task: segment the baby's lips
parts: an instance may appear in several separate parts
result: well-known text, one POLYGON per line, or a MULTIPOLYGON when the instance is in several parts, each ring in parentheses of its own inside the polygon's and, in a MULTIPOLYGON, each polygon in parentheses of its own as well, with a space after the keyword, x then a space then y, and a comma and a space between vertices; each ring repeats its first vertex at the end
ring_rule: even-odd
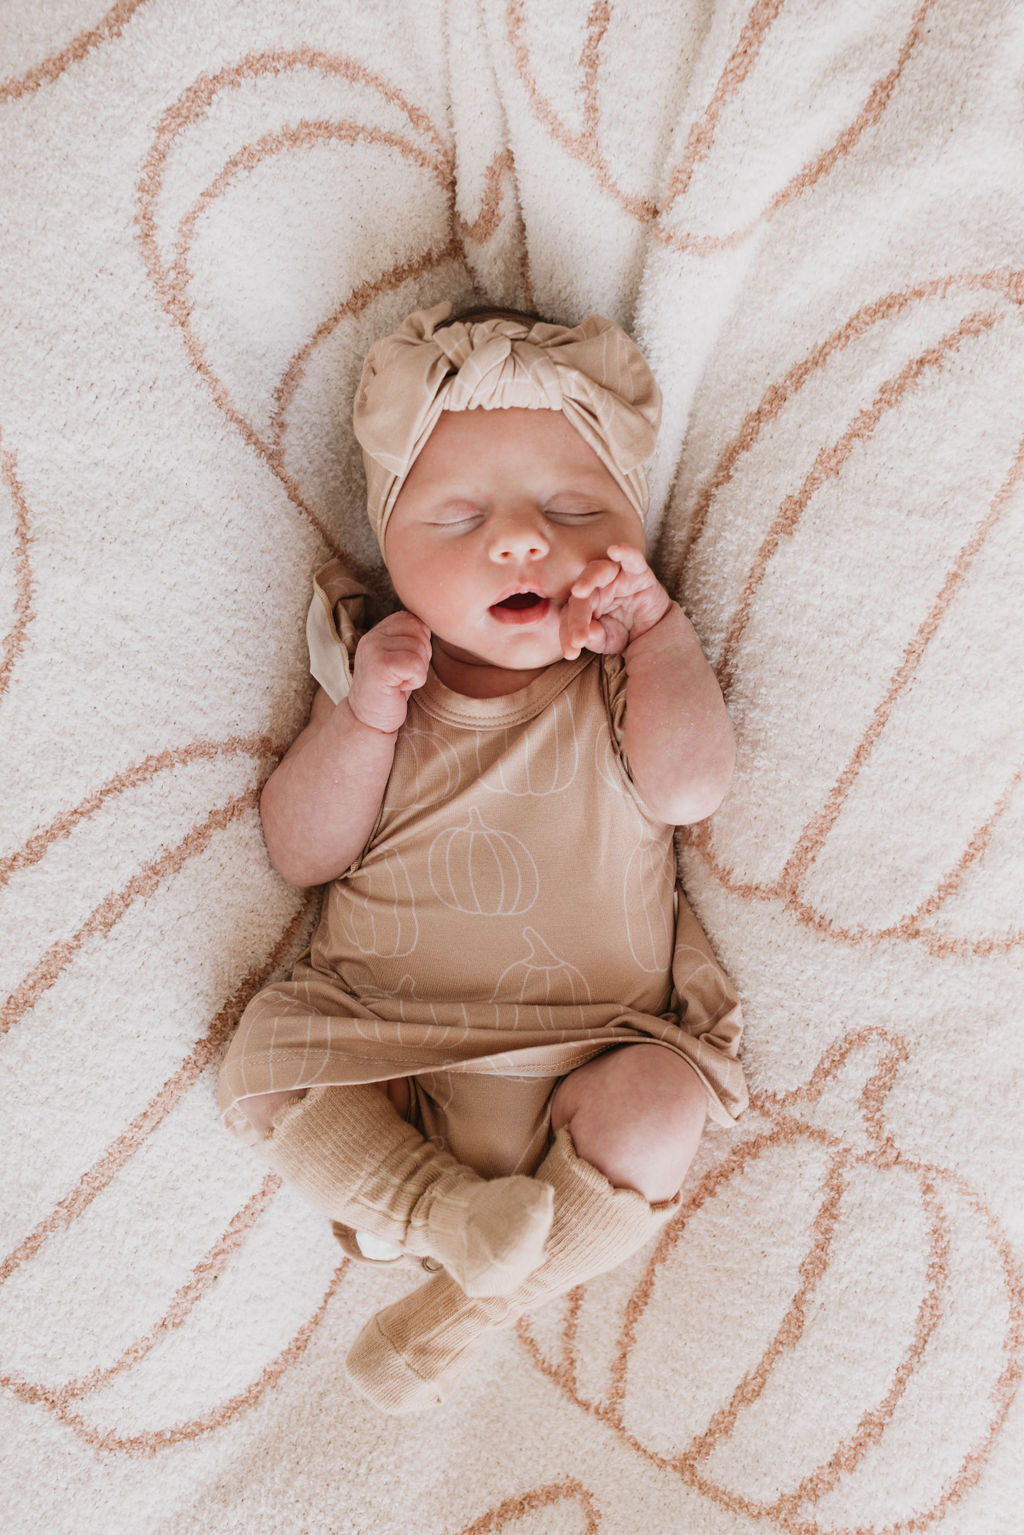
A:
POLYGON ((552 605, 550 599, 535 593, 518 592, 511 594, 492 605, 488 610, 491 617, 497 621, 509 625, 529 625, 539 623, 547 617, 552 605))

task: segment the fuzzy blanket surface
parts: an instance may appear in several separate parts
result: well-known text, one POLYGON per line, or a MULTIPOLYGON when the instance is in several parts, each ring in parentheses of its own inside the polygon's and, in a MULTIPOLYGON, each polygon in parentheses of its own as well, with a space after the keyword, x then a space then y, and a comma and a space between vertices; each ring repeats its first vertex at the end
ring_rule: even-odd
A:
POLYGON ((0 1095, 4 1153, 0 1259, 0 1518, 8 1535, 188 1535, 197 1531, 402 1535, 1008 1535, 1022 1529, 1022 913, 1024 826, 1021 603, 1024 452, 1022 14, 1014 0, 239 0, 5 0, 0 9, 0 739, 0 1095), (310 704, 303 628, 313 569, 339 550, 374 570, 349 406, 365 349, 412 308, 443 299, 524 306, 568 323, 602 312, 631 328, 663 385, 666 416, 653 469, 653 562, 690 615, 721 678, 738 731, 740 766, 721 812, 688 834, 681 857, 689 896, 743 997, 752 1106, 737 1129, 708 1131, 680 1215, 655 1248, 501 1335, 434 1416, 384 1420, 347 1386, 341 1360, 362 1321, 416 1280, 349 1264, 318 1217, 221 1129, 214 1100, 217 1065, 246 1000, 304 949, 316 903, 272 872, 261 841, 256 793, 310 704))

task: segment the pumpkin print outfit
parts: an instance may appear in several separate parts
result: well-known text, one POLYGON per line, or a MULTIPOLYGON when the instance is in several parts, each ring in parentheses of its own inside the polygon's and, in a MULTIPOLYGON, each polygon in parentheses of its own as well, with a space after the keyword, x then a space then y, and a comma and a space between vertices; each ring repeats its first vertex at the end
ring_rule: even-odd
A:
MULTIPOLYGON (((614 1045, 654 1041, 683 1055, 704 1081, 712 1119, 731 1124, 746 1106, 746 1088, 737 1055, 742 1022, 737 998, 677 884, 673 828, 649 816, 632 783, 622 747, 627 675, 623 659, 583 653, 577 660, 556 662, 524 689, 498 698, 474 699, 448 690, 431 669, 426 684, 412 695, 376 826, 358 860, 328 887, 313 942, 288 979, 266 987, 247 1007, 220 1072, 221 1106, 227 1128, 251 1143, 259 1137, 239 1104, 246 1096, 284 1090, 409 1078, 412 1123, 485 1177, 534 1172, 550 1144, 550 1098, 561 1077, 614 1045)), ((347 691, 350 657, 368 618, 368 593, 335 560, 318 574, 308 632, 313 673, 336 701, 347 691)))

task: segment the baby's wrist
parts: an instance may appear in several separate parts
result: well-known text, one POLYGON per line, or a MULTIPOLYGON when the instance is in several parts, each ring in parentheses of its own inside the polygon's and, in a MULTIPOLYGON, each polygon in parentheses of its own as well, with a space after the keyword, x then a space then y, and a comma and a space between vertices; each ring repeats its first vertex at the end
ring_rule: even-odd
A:
POLYGON ((657 630, 664 624, 666 619, 670 620, 673 612, 681 612, 677 604, 672 600, 664 589, 659 587, 660 600, 645 606, 645 610, 637 616, 630 627, 628 643, 631 645, 657 630))
POLYGON ((396 711, 393 706, 389 707, 390 699, 381 700, 377 707, 367 704, 365 698, 360 694, 354 699, 354 687, 346 699, 350 716, 358 725, 377 734, 393 737, 397 735, 404 721, 406 709, 402 709, 402 717, 395 723, 390 723, 395 720, 396 711))
POLYGON ((643 665, 648 661, 656 661, 679 646, 684 631, 690 629, 689 623, 679 605, 666 595, 666 605, 660 615, 644 627, 633 627, 624 653, 627 669, 643 665))

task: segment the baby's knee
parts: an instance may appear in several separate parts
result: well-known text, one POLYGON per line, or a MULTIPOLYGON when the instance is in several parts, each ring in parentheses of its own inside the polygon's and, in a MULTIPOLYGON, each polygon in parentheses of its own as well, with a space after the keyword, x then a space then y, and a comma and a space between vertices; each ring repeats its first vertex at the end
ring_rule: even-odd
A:
POLYGON ((607 1052, 564 1078, 552 1099, 552 1123, 555 1131, 570 1120, 582 1116, 603 1122, 644 1123, 667 1134, 705 1123, 707 1097, 702 1081, 687 1061, 679 1053, 655 1044, 640 1044, 620 1047, 607 1052))
POLYGON ((681 1187, 704 1130, 707 1096, 698 1074, 678 1055, 658 1046, 637 1045, 608 1054, 565 1079, 552 1105, 552 1126, 555 1131, 568 1124, 578 1154, 602 1172, 615 1187, 631 1187, 655 1204, 672 1198, 681 1187))

